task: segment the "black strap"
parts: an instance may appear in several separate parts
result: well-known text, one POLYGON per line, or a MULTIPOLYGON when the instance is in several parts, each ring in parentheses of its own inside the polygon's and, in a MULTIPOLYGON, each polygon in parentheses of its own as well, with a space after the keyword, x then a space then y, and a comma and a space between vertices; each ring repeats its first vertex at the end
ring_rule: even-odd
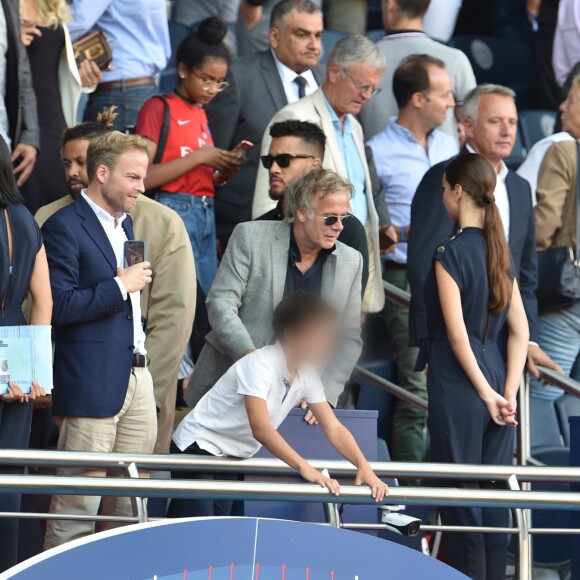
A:
POLYGON ((169 105, 167 99, 163 96, 156 96, 155 98, 159 99, 163 102, 164 106, 164 116, 157 145, 156 153, 153 160, 153 164, 157 164, 161 163, 164 151, 166 146, 170 128, 170 110, 169 105))
POLYGON ((580 261, 580 142, 577 141, 577 165, 576 188, 576 250, 575 257, 576 261, 580 261))

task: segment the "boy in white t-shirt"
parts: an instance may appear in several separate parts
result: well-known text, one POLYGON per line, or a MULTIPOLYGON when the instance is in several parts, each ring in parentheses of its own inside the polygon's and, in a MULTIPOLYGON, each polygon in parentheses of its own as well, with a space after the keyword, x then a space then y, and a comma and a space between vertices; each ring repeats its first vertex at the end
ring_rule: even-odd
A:
MULTIPOLYGON (((172 452, 242 458, 252 457, 263 445, 274 455, 298 471, 305 480, 326 487, 335 495, 339 495, 340 487, 337 481, 325 476, 314 468, 287 443, 277 430, 292 408, 306 402, 332 445, 358 469, 356 480, 357 485, 369 485, 373 499, 381 501, 389 489, 374 473, 349 431, 339 422, 326 399, 323 386, 316 368, 326 361, 333 345, 336 332, 337 314, 320 296, 303 292, 291 292, 280 303, 273 313, 273 326, 276 343, 253 352, 236 362, 182 421, 173 435, 172 452)), ((173 499, 169 511, 170 517, 197 517, 229 514, 232 501, 173 499)), ((212 475, 201 476, 195 473, 175 471, 172 477, 183 479, 213 479, 212 475)))

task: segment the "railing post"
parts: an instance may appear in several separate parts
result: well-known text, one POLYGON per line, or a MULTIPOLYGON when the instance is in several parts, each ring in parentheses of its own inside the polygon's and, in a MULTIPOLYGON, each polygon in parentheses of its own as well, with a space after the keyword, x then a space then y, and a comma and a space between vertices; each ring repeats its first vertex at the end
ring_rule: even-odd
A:
MULTIPOLYGON (((341 527, 341 521, 339 509, 338 504, 334 503, 324 503, 323 505, 325 516, 326 523, 332 527, 339 528, 341 527)), ((329 469, 322 469, 322 474, 326 477, 330 477, 329 469)))
MULTIPOLYGON (((530 580, 533 566, 532 561, 532 552, 526 510, 518 508, 514 508, 512 512, 515 526, 518 530, 517 535, 517 541, 516 576, 517 580, 530 580)), ((508 480, 508 486, 510 490, 519 491, 520 489, 519 482, 514 474, 508 480)))
MULTIPOLYGON (((147 499, 140 497, 131 497, 131 500, 133 508, 133 513, 138 519, 139 523, 145 523, 148 521, 147 506, 147 499)), ((137 466, 135 462, 131 462, 131 463, 127 465, 126 470, 129 477, 133 479, 139 479, 140 475, 137 466)))
POLYGON ((520 388, 518 392, 518 406, 519 424, 517 432, 518 434, 518 443, 517 450, 518 464, 524 466, 528 464, 528 460, 530 456, 530 416, 529 407, 528 384, 527 375, 523 374, 521 379, 520 388))

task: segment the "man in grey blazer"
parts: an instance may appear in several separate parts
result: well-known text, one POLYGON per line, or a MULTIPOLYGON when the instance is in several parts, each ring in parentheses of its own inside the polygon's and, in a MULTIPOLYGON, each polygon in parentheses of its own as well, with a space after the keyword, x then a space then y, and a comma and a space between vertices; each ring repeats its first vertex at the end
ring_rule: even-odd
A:
POLYGON ((237 224, 251 219, 252 198, 259 161, 261 139, 269 120, 284 106, 316 91, 320 79, 313 70, 318 63, 322 53, 323 18, 320 9, 312 0, 281 0, 272 9, 269 35, 270 49, 232 62, 227 80, 231 83, 229 88, 218 95, 206 109, 215 146, 228 150, 234 148, 241 140, 248 140, 256 145, 249 154, 247 162, 227 184, 217 190, 215 202, 216 222, 218 239, 225 244, 237 224))
POLYGON ((353 187, 332 171, 316 168, 291 186, 285 194, 286 221, 280 222, 256 221, 241 224, 234 230, 207 301, 208 315, 212 330, 208 335, 185 394, 185 401, 193 407, 234 362, 253 351, 271 343, 273 338, 271 322, 273 311, 284 295, 295 290, 299 290, 320 294, 332 304, 341 315, 340 331, 334 354, 323 376, 325 392, 330 403, 335 406, 359 358, 362 346, 360 334, 362 256, 337 240, 343 228, 343 221, 349 218, 349 205, 353 187))
MULTIPOLYGON (((329 53, 326 77, 321 88, 313 94, 283 108, 271 120, 269 125, 291 119, 314 122, 322 128, 327 138, 323 166, 334 171, 351 182, 355 189, 351 204, 351 212, 365 225, 369 255, 369 278, 363 301, 363 310, 369 313, 381 311, 384 305, 384 295, 380 257, 379 228, 384 227, 386 232, 391 223, 380 186, 376 198, 372 178, 373 168, 372 151, 365 151, 363 131, 355 117, 371 98, 377 94, 377 87, 386 67, 386 61, 374 43, 364 36, 354 35, 339 41, 329 53)), ((268 172, 260 167, 257 177, 252 211, 255 218, 276 206, 269 196, 268 172)), ((271 141, 268 127, 262 139, 261 155, 267 155, 271 141)))

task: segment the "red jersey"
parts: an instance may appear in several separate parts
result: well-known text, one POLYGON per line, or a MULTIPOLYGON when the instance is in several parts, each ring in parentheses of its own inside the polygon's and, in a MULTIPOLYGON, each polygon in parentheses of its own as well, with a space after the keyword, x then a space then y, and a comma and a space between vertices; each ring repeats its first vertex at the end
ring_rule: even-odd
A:
MULTIPOLYGON (((206 145, 213 145, 206 114, 202 107, 187 102, 171 93, 164 96, 169 106, 170 122, 166 145, 161 161, 163 163, 182 157, 206 145)), ((185 193, 201 197, 206 196, 212 197, 216 194, 213 179, 214 169, 208 166, 198 166, 174 180, 163 185, 160 190, 171 193, 185 193)), ((164 118, 164 103, 158 98, 151 98, 144 104, 139 113, 136 128, 136 133, 146 137, 158 144, 164 118)))

